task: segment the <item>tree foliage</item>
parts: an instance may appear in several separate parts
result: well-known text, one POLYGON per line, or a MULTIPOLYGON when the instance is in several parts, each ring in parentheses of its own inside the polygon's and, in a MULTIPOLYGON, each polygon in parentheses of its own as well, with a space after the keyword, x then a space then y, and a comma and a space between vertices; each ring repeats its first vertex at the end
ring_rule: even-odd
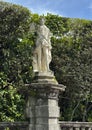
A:
POLYGON ((49 28, 51 29, 53 28, 53 32, 52 43, 53 48, 52 51, 53 57, 51 65, 52 70, 54 71, 57 79, 59 83, 61 83, 67 86, 66 90, 63 95, 63 96, 60 97, 60 103, 62 115, 62 120, 70 120, 87 121, 91 121, 92 118, 90 118, 92 115, 91 108, 92 110, 92 59, 92 21, 77 19, 72 19, 64 18, 57 16, 56 16, 49 14, 47 17, 47 25, 49 24, 49 28), (58 25, 62 20, 62 24, 61 25, 63 29, 60 28, 60 25, 58 25), (51 28, 50 28, 50 24, 52 19, 54 19, 53 22, 53 24, 51 24, 51 28), (59 27, 57 30, 55 27, 56 24, 58 28, 59 27), (55 35, 59 33, 58 32, 63 35, 55 35), (54 34, 54 31, 58 31, 56 32, 54 34))
POLYGON ((31 70, 32 72, 31 61, 31 53, 33 41, 33 37, 30 33, 29 31, 31 20, 31 14, 29 10, 23 7, 3 2, 0 2, 0 46, 0 118, 1 116, 0 121, 5 121, 9 120, 10 121, 22 119, 25 118, 21 115, 23 115, 23 108, 24 100, 23 102, 24 95, 21 95, 19 92, 20 88, 23 89, 24 83, 26 83, 30 81, 32 76, 31 70))

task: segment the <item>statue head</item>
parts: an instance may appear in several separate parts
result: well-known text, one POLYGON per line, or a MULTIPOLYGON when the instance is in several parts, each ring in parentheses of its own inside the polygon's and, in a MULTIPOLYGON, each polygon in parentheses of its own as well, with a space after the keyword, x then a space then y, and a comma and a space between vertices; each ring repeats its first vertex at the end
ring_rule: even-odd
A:
POLYGON ((40 25, 44 25, 45 23, 45 19, 46 18, 42 17, 40 19, 40 25))

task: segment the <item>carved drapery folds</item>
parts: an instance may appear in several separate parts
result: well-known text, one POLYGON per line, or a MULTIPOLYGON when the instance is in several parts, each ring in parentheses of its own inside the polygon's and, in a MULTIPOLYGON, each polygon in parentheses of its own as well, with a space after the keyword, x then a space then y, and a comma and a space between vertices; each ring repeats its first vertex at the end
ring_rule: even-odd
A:
POLYGON ((35 46, 33 54, 33 71, 36 72, 48 72, 50 71, 49 66, 50 63, 52 58, 51 53, 52 46, 51 45, 50 39, 52 35, 49 29, 48 27, 47 29, 47 26, 45 26, 43 17, 40 22, 40 25, 38 27, 36 33, 37 31, 37 38, 35 44, 35 46))

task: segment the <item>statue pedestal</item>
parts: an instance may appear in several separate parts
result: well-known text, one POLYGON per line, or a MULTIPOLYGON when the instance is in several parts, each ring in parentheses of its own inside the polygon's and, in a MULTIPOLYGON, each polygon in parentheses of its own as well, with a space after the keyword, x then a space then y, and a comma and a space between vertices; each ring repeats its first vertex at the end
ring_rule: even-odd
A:
POLYGON ((60 91, 64 91, 65 90, 65 86, 58 84, 54 78, 54 76, 52 75, 45 75, 45 73, 42 77, 42 74, 40 74, 36 76, 34 82, 28 85, 29 86, 30 94, 29 99, 27 105, 27 116, 30 120, 30 123, 29 130, 60 130, 59 123, 58 124, 58 119, 60 115, 59 115, 58 98, 58 96, 60 91))

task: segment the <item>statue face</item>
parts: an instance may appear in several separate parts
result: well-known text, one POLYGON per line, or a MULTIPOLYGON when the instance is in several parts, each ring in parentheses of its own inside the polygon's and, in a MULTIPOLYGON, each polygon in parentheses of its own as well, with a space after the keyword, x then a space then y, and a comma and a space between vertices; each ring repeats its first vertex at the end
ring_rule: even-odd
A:
POLYGON ((44 18, 41 18, 40 23, 42 25, 44 25, 45 21, 44 18))

